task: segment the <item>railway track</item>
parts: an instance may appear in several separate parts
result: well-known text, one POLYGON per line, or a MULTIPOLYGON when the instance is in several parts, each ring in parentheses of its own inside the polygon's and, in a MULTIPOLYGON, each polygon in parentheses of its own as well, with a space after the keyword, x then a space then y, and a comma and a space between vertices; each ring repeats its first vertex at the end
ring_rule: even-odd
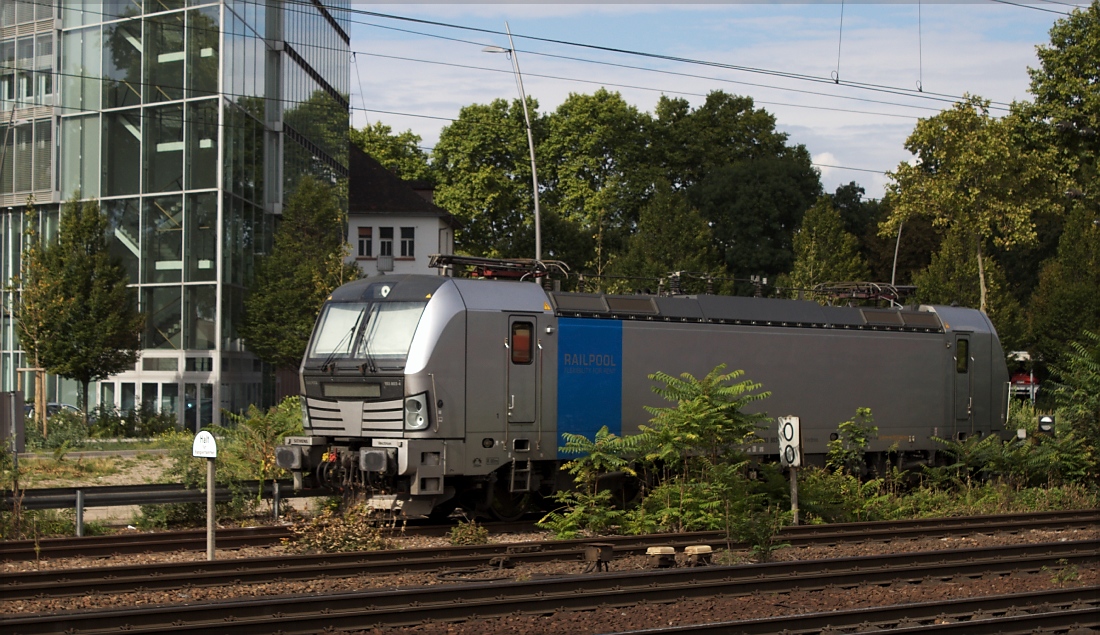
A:
MULTIPOLYGON (((555 540, 538 543, 499 544, 310 555, 281 555, 255 558, 70 569, 54 569, 9 574, 0 586, 0 601, 37 597, 58 597, 94 593, 119 593, 128 591, 268 582, 273 579, 302 580, 331 577, 465 569, 507 561, 513 564, 555 561, 584 561, 587 547, 595 542, 611 545, 615 558, 643 554, 652 546, 669 546, 682 550, 685 546, 706 544, 716 548, 728 546, 723 532, 698 532, 694 533, 602 537, 597 539, 555 540)), ((1100 522, 1100 512, 960 518, 885 523, 886 528, 876 528, 874 523, 857 523, 846 525, 789 528, 804 535, 780 537, 789 543, 830 545, 842 541, 886 539, 887 532, 894 532, 893 537, 937 536, 952 533, 1012 531, 1039 526, 1062 529, 1100 522)))
POLYGON ((844 632, 905 634, 913 632, 970 635, 988 634, 1021 635, 1069 629, 1100 629, 1100 587, 1079 588, 907 604, 839 611, 818 612, 748 620, 729 621, 619 632, 614 635, 703 635, 737 633, 744 635, 783 633, 807 635, 844 632))
MULTIPOLYGON (((1084 510, 973 517, 965 517, 796 526, 785 527, 780 534, 780 541, 795 546, 871 540, 888 541, 918 537, 957 535, 961 532, 1013 532, 1031 529, 1060 529, 1100 525, 1100 510, 1084 510)), ((205 530, 180 531, 114 535, 77 538, 72 537, 0 542, 0 561, 34 560, 41 558, 95 557, 126 554, 188 550, 203 552, 206 548, 205 530)), ((262 528, 229 528, 217 530, 217 544, 219 548, 234 549, 249 546, 272 545, 294 536, 287 527, 273 526, 262 528)), ((451 525, 407 525, 398 530, 403 535, 444 536, 450 531, 451 525)), ((492 533, 510 533, 535 531, 534 523, 487 523, 482 525, 492 533)), ((720 532, 703 532, 696 535, 703 541, 722 541, 725 535, 720 532)))
MULTIPOLYGON (((452 584, 395 591, 371 591, 308 596, 274 597, 116 610, 103 610, 22 616, 5 620, 6 632, 15 635, 46 633, 83 633, 124 630, 129 633, 165 633, 188 634, 311 633, 324 629, 362 629, 381 625, 400 626, 432 621, 453 621, 521 613, 547 615, 564 610, 589 610, 604 607, 629 607, 645 602, 668 602, 721 595, 740 595, 875 584, 919 584, 925 581, 958 580, 1008 574, 1015 571, 1040 572, 1044 567, 1090 565, 1100 561, 1100 540, 1066 542, 749 565, 604 573, 516 582, 452 584)), ((1100 597, 1100 586, 1077 589, 1069 602, 1100 597)), ((1095 603, 1085 611, 1095 619, 1095 603)))

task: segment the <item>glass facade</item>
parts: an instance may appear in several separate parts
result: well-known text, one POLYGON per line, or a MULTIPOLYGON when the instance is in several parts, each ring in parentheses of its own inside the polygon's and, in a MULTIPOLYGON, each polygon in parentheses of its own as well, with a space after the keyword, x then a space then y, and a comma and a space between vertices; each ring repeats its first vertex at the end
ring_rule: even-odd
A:
MULTIPOLYGON (((31 193, 52 212, 40 221, 56 223, 58 205, 76 195, 99 199, 110 220, 110 247, 128 274, 146 323, 142 338, 143 354, 135 369, 105 380, 92 394, 123 409, 147 405, 177 414, 182 425, 220 423, 222 409, 237 412, 263 400, 263 369, 238 334, 256 257, 268 252, 281 204, 306 172, 337 183, 347 175, 347 148, 349 64, 347 0, 299 3, 258 0, 112 0, 4 1, 0 32, 14 35, 0 41, 0 109, 17 109, 14 126, 1 125, 0 197, 7 195, 0 258, 5 282, 17 271, 22 245, 23 204, 31 193)), ((4 390, 9 390, 23 366, 6 293, 1 323, 4 390)))

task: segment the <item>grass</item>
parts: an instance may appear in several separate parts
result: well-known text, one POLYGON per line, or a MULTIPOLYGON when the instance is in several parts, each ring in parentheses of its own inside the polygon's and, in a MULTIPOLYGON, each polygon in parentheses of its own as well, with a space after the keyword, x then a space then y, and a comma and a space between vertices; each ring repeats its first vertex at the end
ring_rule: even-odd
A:
MULTIPOLYGON (((80 457, 66 456, 59 459, 53 456, 41 455, 34 459, 20 458, 20 486, 24 488, 47 487, 59 487, 96 484, 99 479, 149 467, 156 462, 164 460, 164 456, 159 454, 143 453, 134 456, 80 457)), ((138 483, 148 480, 135 477, 132 481, 138 483)))

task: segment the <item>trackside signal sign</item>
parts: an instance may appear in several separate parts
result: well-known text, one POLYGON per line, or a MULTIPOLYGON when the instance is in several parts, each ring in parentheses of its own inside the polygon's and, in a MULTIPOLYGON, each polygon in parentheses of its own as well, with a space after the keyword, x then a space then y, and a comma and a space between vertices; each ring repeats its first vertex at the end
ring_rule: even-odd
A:
POLYGON ((782 466, 789 467, 799 467, 801 463, 800 432, 800 424, 798 416, 778 417, 778 429, 780 460, 782 466))

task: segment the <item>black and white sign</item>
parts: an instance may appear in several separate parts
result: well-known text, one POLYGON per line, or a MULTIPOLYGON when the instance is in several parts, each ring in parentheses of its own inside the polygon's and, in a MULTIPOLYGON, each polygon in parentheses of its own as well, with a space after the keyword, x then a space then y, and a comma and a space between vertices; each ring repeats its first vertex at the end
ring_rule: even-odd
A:
POLYGON ((799 467, 801 463, 800 432, 800 424, 798 416, 778 417, 780 462, 784 467, 799 467))
POLYGON ((195 438, 193 444, 193 457, 206 458, 216 458, 217 454, 216 442, 213 436, 209 431, 203 430, 198 433, 195 438))

